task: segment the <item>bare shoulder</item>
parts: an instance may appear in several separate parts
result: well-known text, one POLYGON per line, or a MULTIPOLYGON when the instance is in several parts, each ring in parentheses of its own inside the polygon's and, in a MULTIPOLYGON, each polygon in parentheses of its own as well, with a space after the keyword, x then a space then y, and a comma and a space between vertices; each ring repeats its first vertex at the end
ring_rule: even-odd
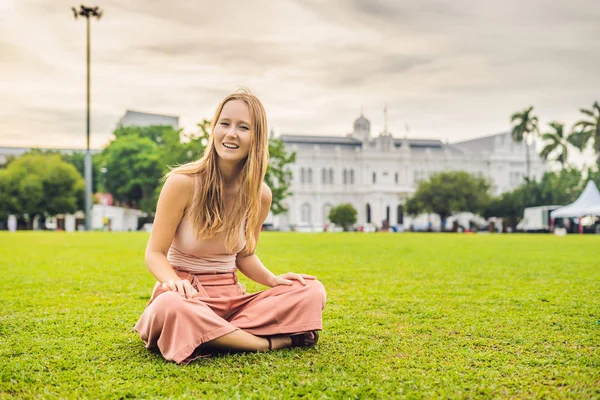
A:
POLYGON ((174 206, 186 208, 189 203, 190 205, 194 194, 195 184, 195 177, 187 174, 175 173, 168 177, 161 191, 161 194, 159 200, 159 206, 161 201, 165 202, 174 206))
POLYGON ((261 188, 261 204, 270 207, 272 199, 272 192, 268 185, 264 182, 263 181, 261 188))
POLYGON ((191 175, 179 173, 176 173, 169 176, 166 181, 164 185, 163 190, 173 191, 182 194, 193 194, 195 185, 195 178, 191 175))

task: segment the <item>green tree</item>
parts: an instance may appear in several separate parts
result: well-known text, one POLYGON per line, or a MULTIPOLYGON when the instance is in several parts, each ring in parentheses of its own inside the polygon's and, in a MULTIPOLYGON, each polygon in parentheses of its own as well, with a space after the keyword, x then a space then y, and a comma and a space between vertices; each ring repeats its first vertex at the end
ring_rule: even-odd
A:
POLYGON ((124 135, 111 142, 102 152, 103 165, 106 169, 105 177, 106 181, 106 188, 119 203, 151 213, 155 212, 156 200, 156 189, 160 184, 160 180, 165 171, 164 166, 161 161, 161 155, 157 144, 147 137, 141 137, 137 135, 124 135))
MULTIPOLYGON (((97 154, 92 154, 92 193, 97 193, 99 189, 100 179, 101 181, 101 175, 102 159, 100 153, 95 153, 97 154)), ((85 153, 82 149, 82 151, 77 151, 70 154, 60 154, 62 159, 67 162, 73 165, 77 170, 82 177, 84 177, 84 167, 85 153)), ((85 208, 83 205, 84 198, 83 196, 81 209, 85 208)))
POLYGON ((163 165, 164 174, 172 167, 186 163, 198 159, 203 153, 205 146, 204 140, 208 138, 208 129, 210 121, 205 120, 198 124, 201 131, 201 135, 189 134, 185 134, 182 129, 176 131, 173 127, 166 125, 157 125, 141 127, 137 126, 119 127, 113 133, 116 142, 122 138, 133 136, 148 139, 154 143, 160 155, 160 161, 163 165))
POLYGON ((84 181, 73 165, 64 162, 58 154, 45 154, 34 152, 25 155, 13 161, 0 175, 0 185, 3 193, 0 197, 0 213, 6 214, 11 213, 22 216, 26 214, 32 219, 36 216, 46 217, 58 214, 76 212, 78 199, 82 195, 85 185, 84 181))
POLYGON ((265 177, 265 181, 271 189, 272 193, 272 199, 271 212, 276 215, 286 212, 287 208, 284 205, 284 201, 291 193, 290 188, 292 177, 292 173, 288 166, 296 161, 296 153, 286 153, 282 140, 277 139, 269 139, 269 163, 265 177))
POLYGON ((547 143, 540 153, 540 155, 544 160, 548 160, 550 155, 554 153, 555 155, 555 161, 559 161, 563 169, 566 167, 568 161, 569 149, 569 145, 574 145, 573 136, 569 136, 564 130, 564 124, 554 121, 549 124, 553 130, 549 132, 543 133, 542 138, 547 143))
POLYGON ((5 168, 6 169, 0 169, 0 220, 6 220, 9 214, 16 214, 18 210, 17 203, 17 192, 15 182, 11 179, 9 171, 5 168))
POLYGON ((328 217, 330 221, 337 225, 342 226, 344 231, 348 231, 357 221, 357 211, 350 203, 344 203, 346 204, 341 204, 332 208, 331 209, 328 217))
POLYGON ((485 218, 494 217, 503 218, 507 220, 507 224, 515 228, 517 223, 523 216, 524 208, 531 207, 549 205, 566 205, 571 203, 576 200, 583 190, 585 182, 582 172, 575 168, 566 168, 556 172, 546 172, 539 181, 531 180, 526 179, 524 183, 512 191, 503 193, 499 196, 492 198, 485 209, 484 214, 485 218))
POLYGON ((420 182, 414 195, 408 200, 406 205, 408 213, 414 215, 424 212, 435 213, 439 215, 442 221, 442 226, 445 227, 445 221, 450 215, 460 212, 471 212, 476 213, 483 212, 489 201, 489 193, 490 186, 488 182, 483 178, 476 177, 464 171, 455 171, 453 172, 443 172, 432 175, 429 180, 420 182))
POLYGON ((500 196, 491 198, 484 210, 483 215, 485 218, 496 217, 504 219, 504 224, 511 227, 514 231, 519 220, 523 214, 523 203, 522 192, 514 191, 502 193, 500 196))
POLYGON ((533 116, 533 105, 523 110, 524 111, 513 113, 511 117, 512 130, 511 133, 513 140, 519 143, 524 141, 526 146, 526 174, 527 178, 530 178, 530 159, 528 138, 539 134, 538 123, 538 117, 533 116))
POLYGON ((575 123, 573 127, 573 133, 571 134, 572 140, 576 147, 583 151, 590 142, 597 159, 597 165, 600 169, 600 105, 597 101, 593 104, 591 109, 579 109, 588 119, 583 119, 575 123))

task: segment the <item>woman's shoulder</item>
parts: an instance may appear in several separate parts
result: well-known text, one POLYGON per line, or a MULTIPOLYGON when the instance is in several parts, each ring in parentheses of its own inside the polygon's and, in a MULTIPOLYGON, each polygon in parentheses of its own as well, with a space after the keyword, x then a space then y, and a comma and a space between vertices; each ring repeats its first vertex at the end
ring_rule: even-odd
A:
POLYGON ((261 195, 260 193, 261 199, 261 204, 266 204, 267 202, 270 206, 270 204, 272 200, 272 192, 269 186, 268 186, 266 182, 263 182, 261 188, 261 195))
POLYGON ((195 176, 187 174, 181 173, 173 173, 167 177, 164 185, 163 190, 170 191, 177 193, 179 196, 188 194, 193 196, 195 185, 195 176))

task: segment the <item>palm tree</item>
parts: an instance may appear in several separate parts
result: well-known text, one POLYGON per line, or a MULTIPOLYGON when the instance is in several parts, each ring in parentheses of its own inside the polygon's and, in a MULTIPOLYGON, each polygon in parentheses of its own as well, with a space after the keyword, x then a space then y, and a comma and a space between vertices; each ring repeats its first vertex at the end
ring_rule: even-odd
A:
POLYGON ((526 147, 526 163, 527 169, 526 173, 528 180, 530 177, 530 160, 528 138, 539 134, 538 123, 538 117, 532 115, 534 106, 530 106, 530 107, 520 112, 517 112, 511 115, 512 130, 511 133, 513 140, 519 143, 525 141, 526 147))
POLYGON ((591 110, 589 109, 580 109, 581 112, 586 115, 590 119, 582 119, 574 124, 571 136, 573 142, 576 147, 583 151, 590 141, 591 141, 595 153, 597 157, 597 163, 600 168, 600 106, 597 100, 593 105, 591 110))
POLYGON ((554 121, 549 124, 553 129, 553 131, 544 133, 541 138, 548 143, 546 145, 541 151, 540 155, 544 160, 548 160, 550 154, 556 151, 556 156, 555 160, 561 163, 563 170, 567 163, 569 145, 575 145, 573 142, 573 136, 568 136, 564 131, 564 124, 554 121))

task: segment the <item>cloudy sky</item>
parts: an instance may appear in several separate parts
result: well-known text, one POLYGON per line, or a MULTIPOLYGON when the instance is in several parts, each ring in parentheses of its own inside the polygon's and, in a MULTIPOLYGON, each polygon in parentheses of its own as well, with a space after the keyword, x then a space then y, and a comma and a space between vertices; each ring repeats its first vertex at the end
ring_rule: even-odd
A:
MULTIPOLYGON (((264 102, 271 127, 278 133, 345 135, 362 110, 372 123, 372 134, 378 134, 384 126, 383 107, 388 104, 388 126, 393 135, 456 141, 508 130, 510 113, 533 104, 543 125, 555 119, 570 125, 579 118, 579 107, 587 107, 600 98, 600 1, 594 0, 407 0, 238 0, 203 1, 197 0, 99 0, 85 5, 100 5, 105 15, 92 25, 92 147, 102 147, 126 109, 179 115, 186 131, 193 132, 197 121, 211 117, 219 100, 242 85, 254 91, 264 102)), ((74 20, 70 8, 77 2, 61 0, 0 0, 0 146, 85 147, 85 21, 74 20)))

